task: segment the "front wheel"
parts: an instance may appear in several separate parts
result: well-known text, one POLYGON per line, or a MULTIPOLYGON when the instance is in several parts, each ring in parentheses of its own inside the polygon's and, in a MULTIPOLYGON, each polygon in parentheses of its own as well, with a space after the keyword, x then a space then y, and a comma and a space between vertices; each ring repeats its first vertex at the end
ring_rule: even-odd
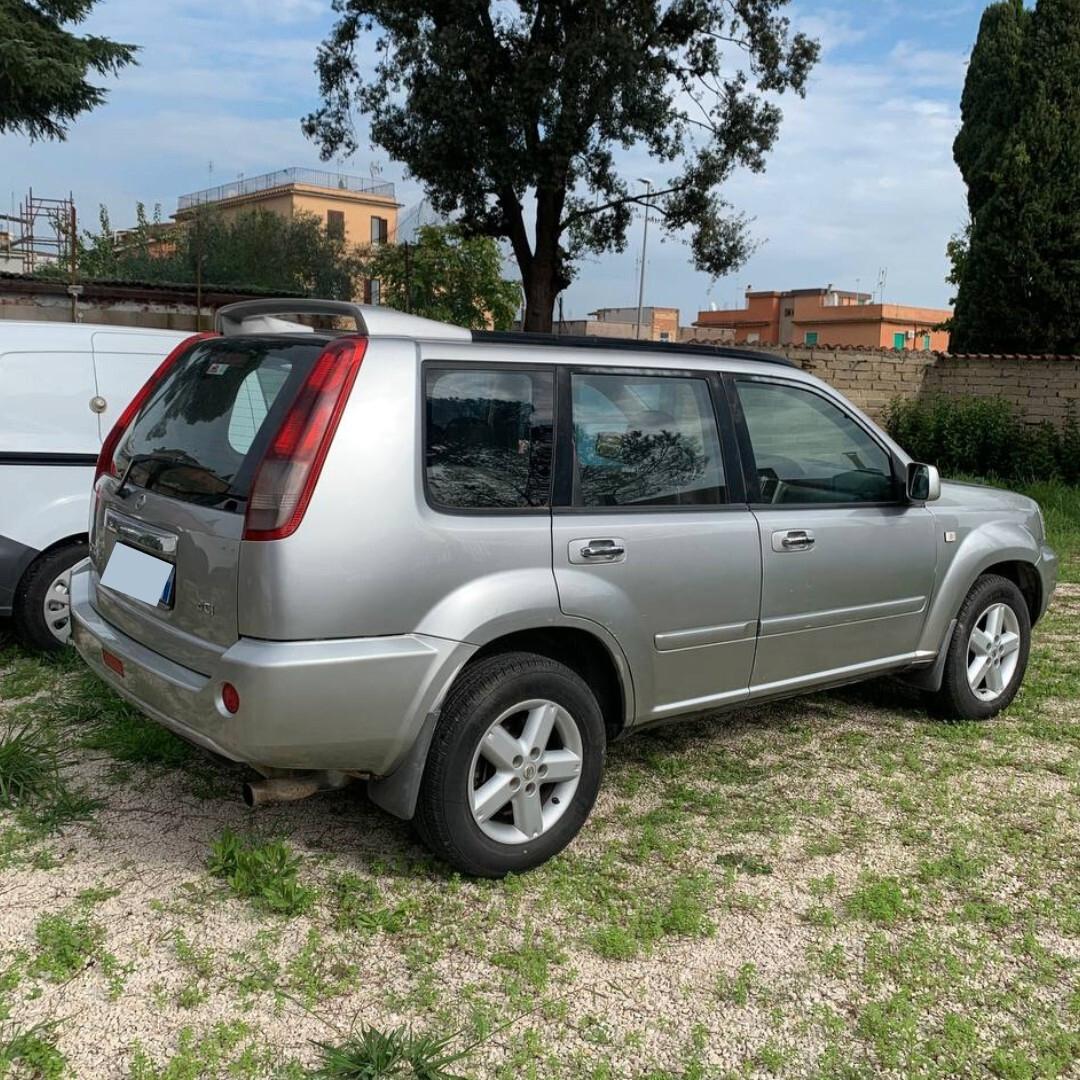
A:
POLYGON ((996 715, 1010 704, 1020 687, 1028 661, 1031 633, 1030 615, 1025 598, 1015 583, 999 575, 987 574, 976 581, 961 607, 947 656, 941 689, 934 695, 933 704, 942 714, 965 719, 987 719, 996 715))
POLYGON ((466 669, 449 695, 431 743, 414 820, 419 834, 432 851, 457 869, 473 876, 496 877, 537 866, 563 849, 579 831, 595 802, 603 770, 606 745, 604 722, 594 694, 573 670, 546 657, 528 653, 509 653, 485 659, 466 669))

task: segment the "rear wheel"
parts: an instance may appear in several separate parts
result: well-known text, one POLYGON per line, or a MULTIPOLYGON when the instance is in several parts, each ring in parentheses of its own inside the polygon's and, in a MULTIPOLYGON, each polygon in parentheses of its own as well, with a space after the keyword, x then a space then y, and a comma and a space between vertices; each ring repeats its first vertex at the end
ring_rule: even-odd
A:
POLYGON ((1024 596, 1013 582, 999 575, 987 574, 976 581, 961 607, 946 661, 942 686, 933 699, 936 710, 946 715, 967 719, 986 719, 996 715, 1010 704, 1020 687, 1028 661, 1031 631, 1030 615, 1024 596))
POLYGON ((447 699, 429 751, 414 821, 421 836, 434 853, 465 874, 489 877, 530 869, 562 850, 577 834, 593 806, 602 776, 606 746, 605 728, 597 701, 587 684, 570 668, 544 657, 527 653, 510 653, 481 660, 465 671, 447 699))
POLYGON ((72 568, 87 556, 87 545, 82 542, 73 542, 54 548, 39 556, 25 572, 16 593, 13 612, 15 633, 19 641, 28 648, 46 651, 59 651, 69 644, 71 635, 70 582, 72 568))

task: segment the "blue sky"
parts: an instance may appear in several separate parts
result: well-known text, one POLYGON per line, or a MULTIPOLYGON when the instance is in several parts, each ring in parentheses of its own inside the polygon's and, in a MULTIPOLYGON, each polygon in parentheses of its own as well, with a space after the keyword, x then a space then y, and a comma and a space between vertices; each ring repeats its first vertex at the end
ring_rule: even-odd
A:
MULTIPOLYGON (((748 285, 757 289, 825 286, 874 290, 881 269, 887 269, 885 300, 932 305, 947 304, 945 244, 964 219, 964 191, 951 157, 965 65, 984 5, 980 0, 836 0, 822 5, 803 0, 790 8, 794 24, 822 39, 823 53, 804 101, 785 96, 781 136, 763 175, 738 174, 726 188, 726 197, 753 219, 752 232, 761 245, 743 269, 716 282, 693 270, 685 245, 650 232, 645 303, 679 307, 688 323, 700 308, 734 306, 748 285)), ((112 82, 107 105, 76 122, 66 143, 30 145, 22 136, 0 136, 0 198, 7 213, 31 185, 41 195, 74 193, 83 220, 95 219, 99 202, 107 204, 116 227, 132 222, 136 199, 171 213, 181 193, 290 165, 319 166, 317 153, 300 132, 298 119, 317 103, 314 52, 333 20, 329 0, 101 0, 86 29, 143 46, 139 65, 112 82)), ((579 317, 596 307, 636 304, 640 222, 635 224, 626 253, 585 262, 565 298, 565 315, 579 317)), ((366 176, 374 169, 397 184, 399 201, 411 207, 423 193, 384 152, 364 148, 339 167, 366 176)), ((619 161, 628 177, 665 175, 641 157, 626 152, 619 161)))

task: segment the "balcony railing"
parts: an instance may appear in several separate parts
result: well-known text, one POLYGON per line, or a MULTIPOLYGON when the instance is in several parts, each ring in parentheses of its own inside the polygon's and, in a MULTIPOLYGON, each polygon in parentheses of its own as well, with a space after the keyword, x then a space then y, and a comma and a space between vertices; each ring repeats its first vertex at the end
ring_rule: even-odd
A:
POLYGON ((384 182, 346 174, 314 169, 289 168, 235 181, 181 196, 178 200, 178 212, 200 205, 252 194, 290 184, 301 184, 394 198, 394 186, 392 182, 384 182))

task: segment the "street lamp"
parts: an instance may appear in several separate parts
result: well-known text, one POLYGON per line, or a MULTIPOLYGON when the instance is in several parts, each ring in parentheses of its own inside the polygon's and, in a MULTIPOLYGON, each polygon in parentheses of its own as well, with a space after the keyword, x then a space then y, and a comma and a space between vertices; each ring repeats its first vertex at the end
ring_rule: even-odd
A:
POLYGON ((639 290, 635 338, 640 339, 643 313, 643 303, 644 295, 647 239, 651 190, 651 181, 646 178, 638 178, 638 181, 646 186, 645 207, 645 212, 639 284, 639 290))

